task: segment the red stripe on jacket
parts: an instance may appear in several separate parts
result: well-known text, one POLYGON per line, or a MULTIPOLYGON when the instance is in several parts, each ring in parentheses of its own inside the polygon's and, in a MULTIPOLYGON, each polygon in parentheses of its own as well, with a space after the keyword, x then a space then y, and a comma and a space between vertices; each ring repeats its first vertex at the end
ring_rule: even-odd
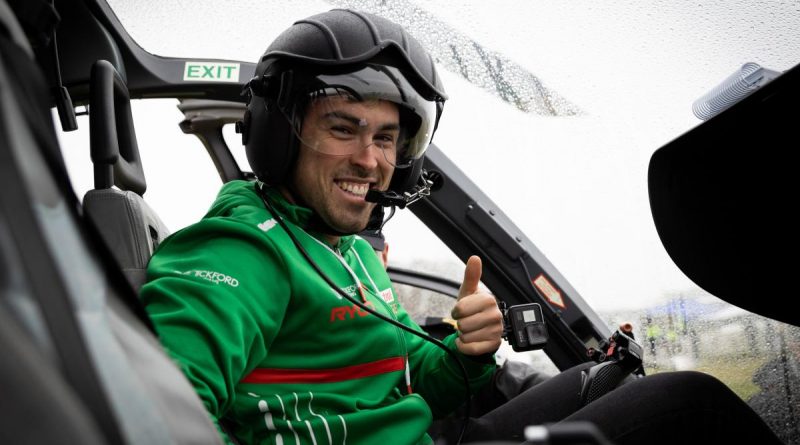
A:
POLYGON ((404 357, 393 357, 372 362, 332 369, 291 369, 257 368, 242 379, 241 383, 273 384, 278 383, 329 383, 345 381, 398 371, 403 371, 405 367, 404 357))

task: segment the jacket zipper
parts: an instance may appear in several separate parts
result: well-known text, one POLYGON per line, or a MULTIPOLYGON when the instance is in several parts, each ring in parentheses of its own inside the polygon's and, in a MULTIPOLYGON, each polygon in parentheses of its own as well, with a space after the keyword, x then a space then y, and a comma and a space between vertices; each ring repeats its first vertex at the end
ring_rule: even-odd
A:
MULTIPOLYGON (((338 246, 331 247, 309 234, 306 234, 312 239, 333 254, 350 274, 357 287, 363 303, 367 302, 366 296, 364 292, 366 288, 360 281, 355 273, 345 260, 338 246)), ((408 350, 402 330, 398 326, 393 326, 398 339, 405 362, 405 381, 409 395, 413 392, 411 387, 410 378, 410 367, 408 350)), ((366 290, 370 293, 381 303, 391 319, 399 323, 391 308, 383 299, 379 294, 379 292, 376 287, 373 291, 366 290)), ((363 263, 355 250, 352 251, 356 256, 364 274, 367 276, 374 288, 375 286, 374 282, 366 269, 363 265, 363 263)))

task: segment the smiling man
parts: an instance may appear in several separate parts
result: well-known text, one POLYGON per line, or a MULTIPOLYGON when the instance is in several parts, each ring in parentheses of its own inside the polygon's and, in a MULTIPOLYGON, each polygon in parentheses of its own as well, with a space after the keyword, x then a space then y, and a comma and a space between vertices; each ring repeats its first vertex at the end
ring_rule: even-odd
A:
POLYGON ((388 189, 396 161, 400 131, 399 112, 396 104, 383 100, 359 101, 347 94, 314 99, 309 106, 299 138, 301 145, 295 170, 285 195, 290 199, 295 199, 307 207, 313 209, 326 224, 338 232, 351 234, 359 232, 366 226, 375 204, 367 202, 365 198, 369 189, 384 190, 388 189))
MULTIPOLYGON (((480 290, 481 260, 470 257, 452 314, 459 330, 439 343, 424 337, 397 300, 389 278, 368 242, 354 235, 370 225, 376 205, 388 205, 416 192, 420 179, 422 162, 442 111, 445 96, 430 55, 399 26, 379 17, 347 10, 335 10, 298 21, 274 41, 258 63, 255 77, 246 84, 247 110, 239 127, 256 180, 226 183, 203 219, 163 240, 148 267, 148 281, 140 294, 165 347, 185 373, 225 437, 243 444, 430 444, 431 419, 443 417, 464 403, 466 381, 473 394, 491 380, 502 331, 502 317, 493 296, 480 290)), ((470 423, 465 436, 468 440, 521 439, 525 426, 567 420, 590 420, 618 444, 651 443, 778 442, 759 418, 719 381, 698 373, 661 374, 628 383, 584 407, 580 399, 581 371, 587 366, 579 365, 539 384, 470 423)), ((461 432, 457 424, 443 433, 452 440, 461 432)))
POLYGON ((446 415, 464 402, 466 378, 474 392, 489 380, 495 367, 493 356, 501 342, 502 318, 493 296, 478 289, 482 266, 477 256, 468 262, 461 299, 452 310, 461 332, 443 341, 444 349, 408 331, 421 332, 396 300, 391 282, 366 241, 354 235, 367 227, 377 203, 390 194, 401 195, 419 183, 420 167, 440 115, 445 96, 429 54, 397 25, 375 16, 344 10, 336 10, 296 22, 267 49, 245 90, 250 102, 240 127, 249 160, 258 181, 233 181, 225 185, 203 220, 172 235, 161 244, 150 263, 142 297, 163 342, 193 384, 215 422, 226 429, 223 437, 245 443, 371 443, 412 444, 433 442, 427 434, 432 418, 446 415), (207 280, 209 273, 229 280, 207 280))

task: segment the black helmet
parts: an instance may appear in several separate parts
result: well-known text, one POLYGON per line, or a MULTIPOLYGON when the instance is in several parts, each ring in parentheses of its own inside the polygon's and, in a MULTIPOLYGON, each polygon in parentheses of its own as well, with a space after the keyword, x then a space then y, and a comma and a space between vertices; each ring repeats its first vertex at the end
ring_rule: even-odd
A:
POLYGON ((299 146, 299 131, 307 104, 313 95, 332 90, 341 91, 360 100, 374 98, 391 101, 399 105, 404 137, 399 152, 400 158, 389 188, 401 194, 418 183, 425 151, 435 131, 446 97, 431 57, 418 42, 397 24, 379 16, 350 10, 335 9, 296 22, 275 39, 257 64, 255 75, 244 90, 248 97, 247 110, 240 128, 249 163, 258 179, 275 186, 286 181, 297 157, 299 146))

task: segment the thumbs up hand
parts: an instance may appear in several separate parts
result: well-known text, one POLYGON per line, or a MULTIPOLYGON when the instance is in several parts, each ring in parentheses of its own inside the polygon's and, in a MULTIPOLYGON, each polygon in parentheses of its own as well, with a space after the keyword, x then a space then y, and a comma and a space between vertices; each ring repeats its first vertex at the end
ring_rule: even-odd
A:
POLYGON ((459 334, 456 345, 460 352, 467 355, 481 355, 494 352, 499 348, 503 330, 502 315, 493 296, 479 290, 479 284, 482 272, 482 264, 480 258, 472 255, 467 262, 463 281, 459 290, 458 300, 451 312, 451 316, 455 320, 459 334))

